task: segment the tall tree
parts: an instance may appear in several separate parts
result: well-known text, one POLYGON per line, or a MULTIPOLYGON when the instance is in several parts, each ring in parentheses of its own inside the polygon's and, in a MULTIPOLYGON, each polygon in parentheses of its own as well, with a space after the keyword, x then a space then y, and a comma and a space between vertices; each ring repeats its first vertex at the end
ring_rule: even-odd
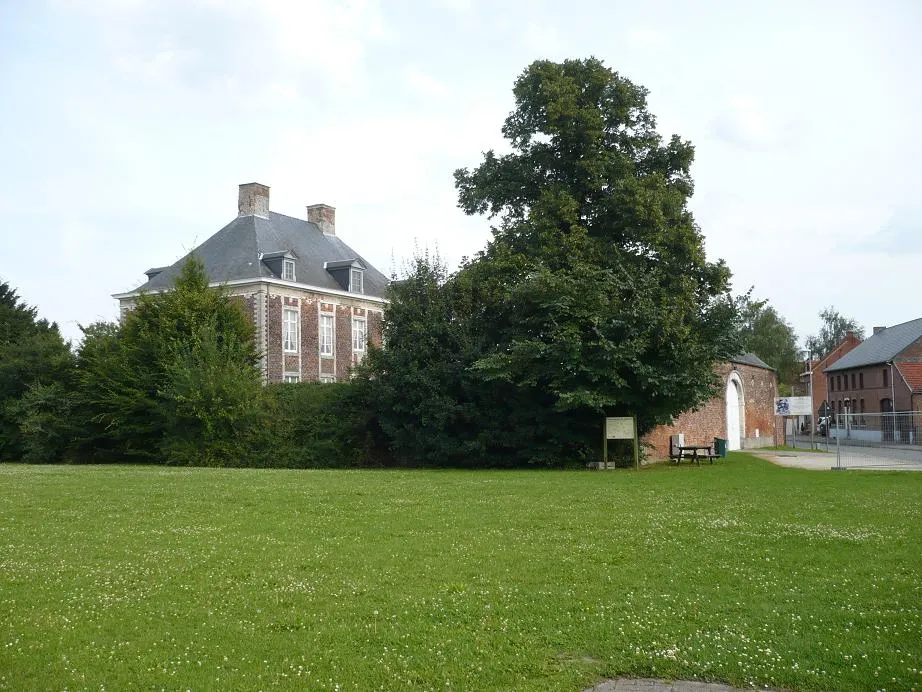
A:
POLYGON ((782 389, 788 394, 798 381, 802 367, 796 334, 790 324, 765 300, 753 300, 751 290, 738 299, 738 306, 741 329, 742 351, 754 353, 777 371, 782 389))
POLYGON ((831 353, 836 346, 845 338, 848 331, 852 331, 859 340, 864 340, 865 331, 853 318, 847 318, 839 313, 832 305, 823 309, 819 314, 821 325, 818 335, 808 336, 805 341, 806 348, 814 358, 822 358, 831 353))
MULTIPOLYGON (((0 459, 20 459, 26 457, 31 446, 22 427, 29 413, 41 401, 55 400, 53 394, 64 395, 68 390, 73 369, 73 355, 68 344, 62 338, 56 324, 38 318, 36 309, 23 303, 7 282, 0 282, 0 459), (30 396, 31 388, 41 389, 30 396)), ((47 443, 45 449, 52 455, 60 449, 47 443)), ((33 427, 29 429, 40 435, 42 429, 33 427)))
POLYGON ((486 213, 501 220, 490 246, 464 270, 503 287, 499 303, 483 297, 491 318, 483 321, 492 349, 476 366, 487 375, 551 397, 555 411, 571 411, 587 422, 603 412, 616 414, 637 413, 642 432, 699 402, 714 392, 713 363, 731 356, 738 346, 733 328, 734 311, 728 293, 729 271, 724 263, 706 261, 702 236, 686 203, 694 190, 690 172, 694 147, 676 136, 664 143, 647 108, 646 91, 593 59, 532 63, 518 79, 514 88, 516 107, 502 129, 513 151, 500 157, 488 151, 479 168, 455 172, 461 207, 469 214, 486 213))
MULTIPOLYGON (((646 90, 605 67, 599 60, 532 63, 513 87, 516 105, 502 129, 513 151, 502 156, 488 151, 478 168, 455 171, 460 207, 468 214, 485 213, 499 221, 488 247, 445 283, 453 321, 467 324, 471 348, 460 357, 473 391, 461 390, 461 404, 475 410, 485 456, 495 460, 513 457, 520 463, 557 463, 598 458, 600 416, 638 414, 641 433, 700 402, 715 391, 714 363, 738 352, 735 307, 727 291, 730 273, 725 264, 706 261, 702 236, 686 204, 693 188, 690 172, 693 146, 675 136, 664 143, 647 108, 646 90)), ((473 430, 462 428, 466 443, 475 448, 473 430)), ((446 427, 432 434, 448 434, 446 427)))
POLYGON ((217 288, 210 287, 202 262, 193 257, 185 264, 171 291, 139 297, 136 307, 127 314, 121 326, 101 324, 88 328, 77 360, 83 409, 91 413, 90 435, 82 441, 84 454, 95 460, 147 460, 181 464, 212 465, 239 465, 239 455, 245 452, 247 437, 256 425, 260 387, 252 324, 239 303, 217 288))

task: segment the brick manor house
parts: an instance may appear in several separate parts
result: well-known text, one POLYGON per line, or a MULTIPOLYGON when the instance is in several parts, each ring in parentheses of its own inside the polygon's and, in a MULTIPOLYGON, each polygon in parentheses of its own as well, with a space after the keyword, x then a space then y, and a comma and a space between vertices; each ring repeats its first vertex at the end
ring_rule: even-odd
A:
MULTIPOLYGON (((269 187, 258 183, 239 185, 238 217, 190 252, 203 262, 212 286, 224 285, 229 293, 243 301, 255 324, 262 371, 266 382, 335 381, 348 378, 351 367, 364 356, 368 342, 380 345, 387 278, 335 235, 335 208, 324 204, 307 206, 306 220, 269 211, 269 187)), ((138 295, 169 289, 189 255, 170 266, 146 270, 147 281, 132 291, 112 296, 119 300, 121 315, 132 308, 138 295)))

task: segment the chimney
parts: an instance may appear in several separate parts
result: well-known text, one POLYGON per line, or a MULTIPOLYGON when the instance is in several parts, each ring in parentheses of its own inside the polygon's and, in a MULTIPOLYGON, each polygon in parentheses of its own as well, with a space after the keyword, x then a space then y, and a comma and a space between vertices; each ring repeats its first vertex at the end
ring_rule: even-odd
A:
POLYGON ((316 224, 325 235, 335 236, 335 207, 324 204, 307 205, 307 218, 308 222, 316 224))
POLYGON ((263 218, 268 218, 269 212, 269 187, 258 183, 253 183, 243 184, 239 185, 238 206, 238 217, 251 216, 257 216, 263 218))
POLYGON ((847 330, 845 335, 847 339, 851 340, 856 338, 853 330, 847 330))
POLYGON ((875 334, 879 334, 887 328, 885 327, 874 327, 874 332, 875 334))

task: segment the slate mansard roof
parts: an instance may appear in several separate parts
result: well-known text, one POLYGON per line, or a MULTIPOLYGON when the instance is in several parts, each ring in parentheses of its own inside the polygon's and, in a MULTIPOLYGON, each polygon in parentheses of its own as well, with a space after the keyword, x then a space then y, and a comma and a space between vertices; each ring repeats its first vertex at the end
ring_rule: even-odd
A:
POLYGON ((331 266, 358 266, 364 270, 363 291, 354 295, 384 301, 388 279, 337 236, 322 231, 318 224, 269 211, 265 217, 251 214, 239 216, 184 257, 168 267, 148 270, 149 280, 128 293, 115 295, 120 299, 144 292, 156 292, 170 288, 190 255, 195 255, 203 262, 210 281, 216 283, 240 283, 252 280, 269 279, 284 283, 343 294, 347 293, 342 285, 327 269, 331 266), (295 282, 285 282, 270 267, 266 260, 291 256, 295 261, 295 282))
POLYGON ((825 370, 825 372, 838 371, 853 368, 884 363, 892 360, 909 346, 922 337, 922 318, 920 318, 884 329, 866 339, 851 351, 825 370))

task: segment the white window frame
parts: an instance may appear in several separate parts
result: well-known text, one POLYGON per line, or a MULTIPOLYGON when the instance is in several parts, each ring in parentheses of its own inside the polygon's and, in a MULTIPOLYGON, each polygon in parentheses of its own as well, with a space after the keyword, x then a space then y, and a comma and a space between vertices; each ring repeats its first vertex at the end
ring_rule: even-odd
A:
POLYGON ((321 312, 319 322, 319 352, 321 357, 333 357, 335 349, 335 322, 334 315, 321 312), (329 319, 329 341, 325 341, 325 321, 329 319))
POLYGON ((350 292, 359 293, 364 293, 363 287, 364 279, 364 274, 363 270, 355 268, 350 268, 350 292), (358 280, 356 282, 356 276, 358 280))
POLYGON ((283 307, 282 332, 282 342, 283 352, 288 353, 298 353, 299 349, 300 333, 300 311, 295 308, 283 307))
POLYGON ((296 374, 283 374, 283 383, 300 383, 300 376, 296 374))
POLYGON ((328 384, 335 383, 336 379, 334 375, 323 374, 318 377, 321 384, 328 384))
POLYGON ((283 269, 282 276, 283 280, 286 280, 294 282, 296 280, 295 275, 295 264, 294 260, 288 259, 283 259, 283 269))
POLYGON ((365 347, 367 340, 367 321, 365 317, 352 316, 352 347, 354 352, 360 353, 365 351, 365 347), (361 339, 357 338, 360 333, 361 339), (361 327, 360 331, 357 327, 361 327))

